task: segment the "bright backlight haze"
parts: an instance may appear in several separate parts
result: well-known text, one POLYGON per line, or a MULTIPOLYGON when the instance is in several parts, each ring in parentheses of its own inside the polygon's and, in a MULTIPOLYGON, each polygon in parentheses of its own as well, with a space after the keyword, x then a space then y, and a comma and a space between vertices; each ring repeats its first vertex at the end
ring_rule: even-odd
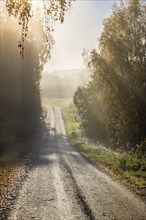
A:
POLYGON ((45 66, 44 71, 48 71, 51 72, 55 70, 66 69, 80 69, 84 68, 84 64, 82 56, 82 52, 84 48, 90 50, 96 47, 97 49, 98 39, 101 34, 103 27, 103 23, 102 25, 104 19, 109 17, 112 12, 112 6, 115 0, 101 0, 103 1, 93 0, 82 0, 74 2, 72 7, 68 13, 65 18, 65 22, 62 24, 57 24, 55 27, 54 37, 56 42, 51 53, 51 58, 45 66))

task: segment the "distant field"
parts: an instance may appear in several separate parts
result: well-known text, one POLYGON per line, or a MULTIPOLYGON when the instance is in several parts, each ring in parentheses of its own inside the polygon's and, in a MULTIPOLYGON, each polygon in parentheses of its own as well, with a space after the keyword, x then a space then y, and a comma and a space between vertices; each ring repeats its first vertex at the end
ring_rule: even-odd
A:
POLYGON ((73 101, 72 98, 52 98, 42 97, 42 105, 49 104, 54 104, 60 106, 61 108, 69 106, 73 101))

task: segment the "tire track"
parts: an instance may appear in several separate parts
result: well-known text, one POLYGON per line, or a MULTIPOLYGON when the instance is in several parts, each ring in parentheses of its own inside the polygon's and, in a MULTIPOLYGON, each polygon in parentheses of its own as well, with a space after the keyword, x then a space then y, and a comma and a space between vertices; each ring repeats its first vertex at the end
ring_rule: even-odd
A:
MULTIPOLYGON (((95 220, 95 217, 90 207, 90 206, 86 200, 86 199, 82 190, 78 186, 76 179, 75 179, 72 171, 69 165, 65 160, 65 158, 61 155, 63 155, 61 151, 60 150, 59 146, 60 142, 60 136, 61 134, 65 135, 65 127, 63 126, 59 126, 58 123, 56 123, 54 124, 55 132, 55 140, 56 144, 55 145, 59 154, 58 153, 59 163, 61 167, 62 165, 62 170, 64 170, 65 169, 68 173, 71 180, 74 191, 77 197, 78 202, 86 216, 87 216, 88 220, 95 220)), ((53 106, 53 110, 55 117, 55 119, 60 120, 62 123, 62 116, 60 110, 53 106), (57 111, 57 116, 56 113, 56 109, 57 111)))
MULTIPOLYGON (((60 220, 70 220, 68 219, 77 220, 81 220, 79 219, 86 220, 91 220, 86 214, 84 211, 77 195, 78 194, 75 188, 74 182, 73 179, 70 174, 65 168, 66 167, 61 165, 63 165, 61 155, 62 154, 59 150, 58 145, 58 135, 57 137, 58 128, 56 123, 55 106, 49 108, 50 114, 50 131, 51 143, 54 147, 54 154, 53 156, 56 163, 53 169, 54 183, 55 188, 57 197, 58 209, 60 217, 60 220)), ((57 119, 59 120, 59 116, 57 119)))
POLYGON ((120 220, 146 220, 146 214, 145 210, 146 206, 136 195, 120 183, 94 167, 78 153, 72 148, 67 139, 63 120, 62 115, 59 108, 54 106, 53 109, 56 121, 55 125, 56 137, 57 143, 56 144, 62 163, 64 167, 70 175, 77 195, 83 208, 84 212, 91 220, 108 220, 106 219, 113 220, 113 219, 120 220))
POLYGON ((65 169, 68 173, 70 176, 70 178, 72 182, 73 187, 78 199, 78 201, 82 209, 89 220, 95 220, 95 217, 90 206, 86 200, 86 199, 83 192, 81 188, 80 189, 75 178, 74 177, 73 173, 70 167, 66 161, 65 161, 63 157, 60 157, 63 169, 65 169))
POLYGON ((32 164, 34 169, 31 169, 20 191, 15 205, 14 205, 9 219, 24 220, 30 220, 33 218, 37 220, 117 220, 146 220, 145 204, 126 188, 91 165, 78 153, 72 148, 67 140, 64 124, 60 110, 57 106, 49 106, 46 121, 48 125, 49 134, 46 130, 42 141, 42 145, 39 149, 38 154, 32 164))

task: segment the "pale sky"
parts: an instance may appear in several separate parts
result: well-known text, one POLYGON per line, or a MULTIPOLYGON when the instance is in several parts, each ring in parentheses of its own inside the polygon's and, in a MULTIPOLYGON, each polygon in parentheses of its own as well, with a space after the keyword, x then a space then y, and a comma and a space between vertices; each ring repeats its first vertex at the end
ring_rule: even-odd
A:
POLYGON ((112 5, 115 0, 76 0, 73 4, 72 9, 68 13, 65 18, 64 24, 57 24, 55 27, 54 37, 56 42, 52 50, 51 54, 51 58, 45 66, 44 71, 51 72, 55 70, 68 69, 80 69, 84 68, 84 64, 83 60, 82 55, 83 48, 90 50, 93 48, 97 47, 97 40, 100 36, 102 31, 103 25, 102 23, 105 18, 109 17, 112 12, 112 5))

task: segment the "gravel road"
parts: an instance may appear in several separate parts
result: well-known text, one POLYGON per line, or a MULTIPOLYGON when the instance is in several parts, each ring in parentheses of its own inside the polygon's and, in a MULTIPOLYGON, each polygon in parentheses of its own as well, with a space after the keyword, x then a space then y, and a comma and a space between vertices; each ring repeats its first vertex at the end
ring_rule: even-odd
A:
POLYGON ((8 218, 10 220, 27 220, 31 219, 44 220, 120 220, 146 220, 146 206, 143 201, 139 199, 136 195, 116 180, 115 180, 108 175, 100 171, 92 165, 70 146, 67 139, 63 119, 59 107, 53 105, 47 107, 48 111, 46 122, 48 126, 48 132, 46 131, 43 138, 41 148, 39 151, 39 156, 35 162, 34 160, 34 166, 29 173, 23 184, 22 188, 16 201, 8 218))

